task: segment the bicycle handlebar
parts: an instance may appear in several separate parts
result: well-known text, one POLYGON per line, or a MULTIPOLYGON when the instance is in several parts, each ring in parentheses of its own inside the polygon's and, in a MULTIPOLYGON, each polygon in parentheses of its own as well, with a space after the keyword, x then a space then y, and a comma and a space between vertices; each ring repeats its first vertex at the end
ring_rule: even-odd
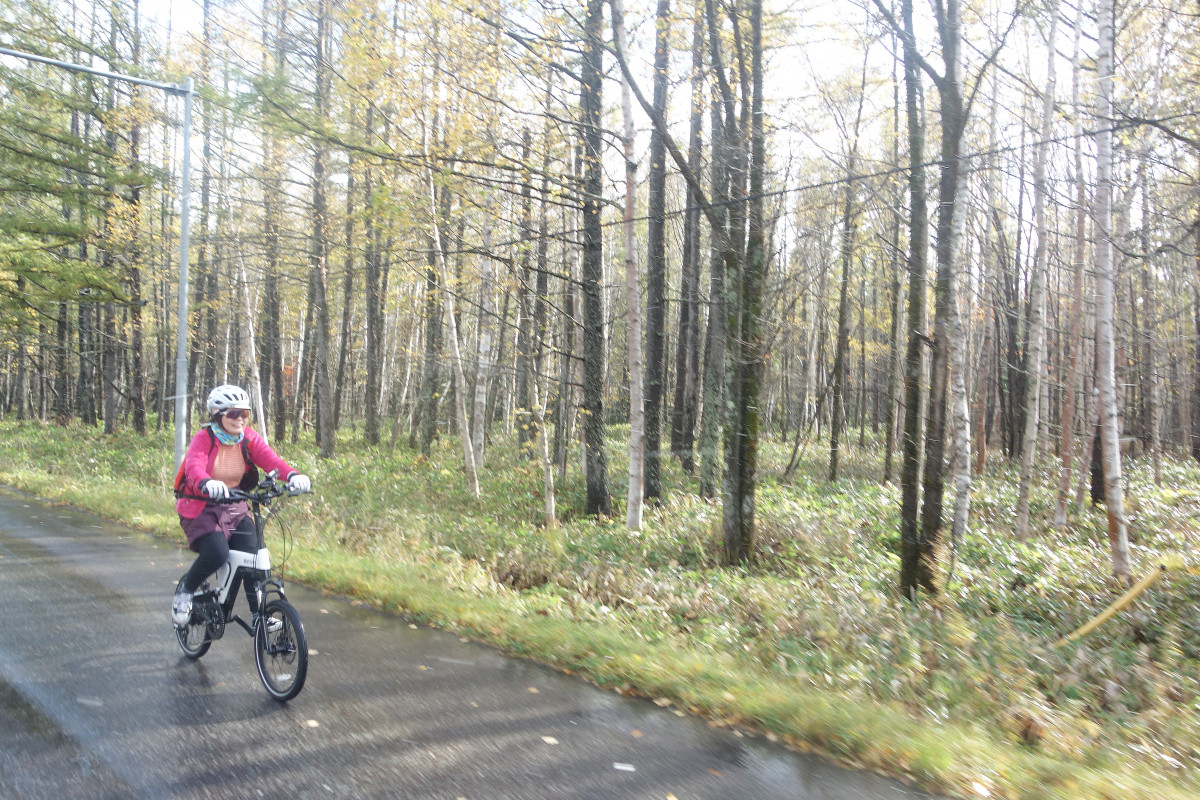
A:
POLYGON ((255 490, 247 491, 236 488, 229 488, 227 498, 213 500, 212 502, 227 503, 246 501, 262 504, 268 503, 273 499, 284 496, 294 496, 302 494, 312 493, 311 490, 302 492, 293 491, 289 488, 287 483, 278 481, 276 472, 272 469, 258 484, 255 490))

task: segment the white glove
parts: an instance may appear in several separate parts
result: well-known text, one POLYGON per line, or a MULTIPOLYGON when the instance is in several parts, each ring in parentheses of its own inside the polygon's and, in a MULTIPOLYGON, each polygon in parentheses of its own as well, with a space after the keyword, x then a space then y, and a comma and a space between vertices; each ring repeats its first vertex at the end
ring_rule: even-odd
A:
POLYGON ((230 495, 228 487, 221 481, 210 479, 203 485, 203 490, 211 499, 216 500, 228 499, 230 495))
POLYGON ((288 482, 289 491, 293 493, 303 493, 311 491, 311 480, 305 475, 297 473, 291 476, 288 482))

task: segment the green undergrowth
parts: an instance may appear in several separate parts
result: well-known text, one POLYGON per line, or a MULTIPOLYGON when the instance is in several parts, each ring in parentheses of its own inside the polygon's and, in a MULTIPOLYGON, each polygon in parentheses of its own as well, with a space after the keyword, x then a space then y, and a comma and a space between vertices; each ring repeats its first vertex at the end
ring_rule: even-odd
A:
MULTIPOLYGON (((1182 798, 1200 795, 1200 635, 1197 537, 1200 529, 1200 471, 1191 460, 1166 460, 1157 486, 1148 462, 1127 463, 1130 533, 1138 578, 1167 558, 1176 566, 1127 609, 1082 641, 1059 647, 1057 641, 1099 613, 1125 589, 1112 579, 1104 510, 1076 509, 1063 532, 1052 529, 1056 478, 1049 461, 1033 492, 1033 533, 1023 542, 1013 536, 1017 481, 1015 467, 997 458, 974 487, 971 530, 944 559, 947 591, 937 601, 907 603, 897 598, 899 491, 880 482, 879 445, 871 441, 843 452, 844 478, 835 485, 824 480, 826 453, 812 443, 801 447, 799 466, 784 483, 777 478, 791 451, 770 441, 761 446, 755 565, 737 569, 720 567, 720 506, 702 499, 673 459, 664 461, 664 503, 646 511, 642 532, 627 532, 619 497, 612 520, 584 516, 585 487, 576 469, 556 489, 560 526, 551 532, 541 527, 541 470, 499 433, 487 452, 478 501, 466 489, 455 440, 439 441, 429 460, 411 451, 364 448, 343 430, 336 459, 318 460, 310 437, 276 448, 313 477, 317 495, 287 502, 272 550, 286 550, 286 576, 378 608, 444 628, 587 677, 600 685, 729 724, 950 795, 1025 798, 1182 798)), ((170 495, 172 441, 169 433, 104 435, 95 429, 0 422, 0 481, 182 542, 170 495)), ((609 443, 611 487, 622 495, 624 431, 614 427, 609 443)))

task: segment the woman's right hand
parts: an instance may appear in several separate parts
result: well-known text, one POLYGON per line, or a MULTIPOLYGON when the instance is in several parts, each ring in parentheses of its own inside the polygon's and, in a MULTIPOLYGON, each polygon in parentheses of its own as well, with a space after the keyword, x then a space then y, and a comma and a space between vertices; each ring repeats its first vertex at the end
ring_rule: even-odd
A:
POLYGON ((227 499, 230 495, 229 489, 224 482, 213 479, 208 479, 203 486, 203 492, 210 498, 214 500, 220 500, 227 499))

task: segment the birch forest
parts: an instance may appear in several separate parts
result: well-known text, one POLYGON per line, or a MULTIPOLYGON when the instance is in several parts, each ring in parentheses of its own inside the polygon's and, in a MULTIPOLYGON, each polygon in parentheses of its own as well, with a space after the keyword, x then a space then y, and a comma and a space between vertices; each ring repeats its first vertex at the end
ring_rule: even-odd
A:
POLYGON ((795 479, 798 452, 825 452, 822 482, 843 480, 849 446, 875 453, 875 479, 901 486, 900 592, 937 594, 948 547, 971 530, 972 480, 1000 462, 1020 484, 1011 537, 1066 524, 1073 507, 1103 503, 1114 576, 1132 577, 1122 461, 1200 456, 1200 135, 1195 102, 1200 63, 1196 4, 1057 0, 867 0, 798 4, 727 0, 426 3, 421 0, 0 0, 0 47, 26 55, 0 55, 0 415, 139 432, 174 426, 177 358, 186 358, 189 429, 202 421, 208 389, 229 381, 252 393, 257 427, 276 444, 311 435, 326 460, 352 445, 428 452, 439 437, 462 443, 456 475, 476 493, 496 437, 515 436, 538 467, 546 527, 556 524, 555 485, 571 474, 586 476, 586 514, 616 517, 637 531, 645 507, 667 501, 663 470, 680 468, 719 509, 726 564, 756 559, 755 495, 767 442, 792 455, 773 480, 795 479), (190 159, 186 352, 177 352, 184 151, 190 159), (190 141, 184 142, 183 98, 118 76, 195 88, 190 141))

